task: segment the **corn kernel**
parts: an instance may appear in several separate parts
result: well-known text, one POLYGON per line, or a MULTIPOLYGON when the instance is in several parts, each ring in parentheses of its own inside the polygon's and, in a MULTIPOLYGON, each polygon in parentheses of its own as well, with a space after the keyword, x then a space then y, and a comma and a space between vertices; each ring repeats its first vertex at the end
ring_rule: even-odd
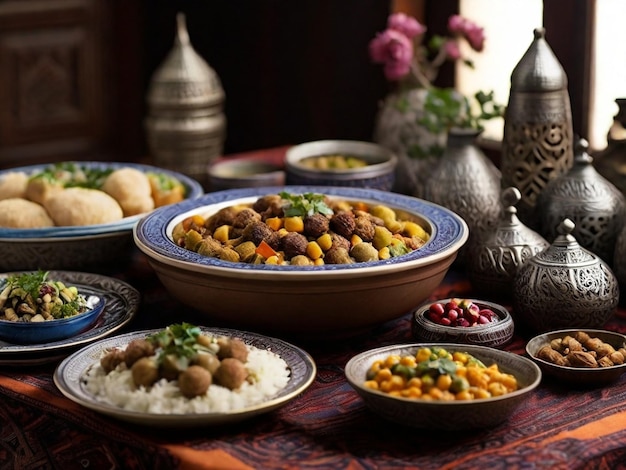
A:
POLYGON ((354 246, 358 244, 363 242, 362 238, 359 236, 355 234, 353 234, 350 239, 351 246, 354 246))
POLYGON ((304 230, 304 222, 302 217, 298 216, 291 217, 284 217, 284 228, 289 232, 295 232, 302 233, 304 230))
POLYGON ((330 234, 327 233, 323 235, 319 237, 318 236, 317 242, 322 249, 323 251, 327 251, 331 248, 332 244, 332 238, 330 234))
POLYGON ((321 266, 325 264, 324 260, 323 258, 319 258, 313 261, 315 262, 313 264, 316 266, 321 266))
POLYGON ((317 260, 323 256, 323 251, 322 249, 316 241, 311 241, 307 243, 306 252, 309 258, 313 260, 317 260))
POLYGON ((379 250, 378 255, 379 259, 384 260, 388 259, 392 256, 388 247, 384 247, 380 249, 379 250))

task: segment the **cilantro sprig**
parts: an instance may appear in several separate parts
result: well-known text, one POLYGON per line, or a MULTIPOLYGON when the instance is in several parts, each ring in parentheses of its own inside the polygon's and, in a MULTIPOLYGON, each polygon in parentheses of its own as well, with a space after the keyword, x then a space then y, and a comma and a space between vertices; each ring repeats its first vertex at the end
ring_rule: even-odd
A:
POLYGON ((179 358, 191 358, 196 355, 199 351, 208 351, 208 349, 197 342, 197 338, 202 333, 200 328, 188 323, 184 322, 180 324, 173 324, 160 331, 149 336, 148 340, 156 347, 161 349, 158 356, 159 360, 166 356, 172 355, 179 358))
POLYGON ((285 191, 283 191, 278 194, 287 202, 283 209, 285 217, 299 216, 304 217, 313 215, 317 213, 325 215, 333 215, 333 210, 324 202, 324 195, 312 193, 295 194, 291 194, 285 191))

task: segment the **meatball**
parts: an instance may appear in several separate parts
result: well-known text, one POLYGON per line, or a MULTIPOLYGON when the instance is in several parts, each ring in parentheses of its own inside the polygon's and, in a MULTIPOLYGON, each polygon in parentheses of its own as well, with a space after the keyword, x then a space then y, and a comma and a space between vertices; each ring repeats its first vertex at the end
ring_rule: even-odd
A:
POLYGON ((159 378, 158 366, 155 359, 150 357, 143 357, 139 359, 132 365, 131 370, 133 380, 136 386, 141 386, 148 387, 154 384, 159 378))
POLYGON ((220 210, 207 219, 205 223, 205 226, 210 233, 213 233, 217 227, 224 225, 232 225, 236 214, 236 210, 232 207, 227 207, 220 210))
POLYGON ((336 214, 331 218, 330 223, 330 228, 336 233, 348 239, 349 239, 354 232, 355 227, 356 223, 354 213, 347 211, 343 211, 336 214))
POLYGON ((358 235, 363 241, 369 242, 373 240, 375 235, 375 225, 368 216, 356 216, 355 223, 354 234, 358 235))
POLYGON ((308 236, 316 238, 328 232, 329 228, 329 219, 322 214, 318 213, 308 216, 304 220, 304 233, 308 236))
POLYGON ((212 376, 210 372, 204 368, 198 365, 192 365, 178 375, 178 385, 181 392, 185 397, 190 398, 205 394, 212 382, 212 376))
POLYGON ((152 356, 155 351, 154 346, 148 340, 144 339, 135 339, 128 344, 125 351, 125 362, 127 367, 131 367, 136 361, 143 357, 152 356))
POLYGON ((259 198, 253 205, 252 208, 257 212, 261 214, 264 219, 270 217, 277 217, 283 215, 283 203, 282 199, 279 195, 273 194, 259 198))
POLYGON ((268 225, 263 222, 259 220, 255 220, 250 222, 245 228, 242 234, 244 240, 252 241, 256 246, 262 241, 266 241, 271 238, 273 233, 275 233, 268 225))
POLYGON ((236 338, 232 338, 222 337, 217 340, 219 347, 218 355, 219 359, 232 358, 238 359, 242 362, 246 362, 248 355, 248 349, 246 344, 241 340, 236 338))
POLYGON ((286 259, 290 259, 298 255, 305 255, 308 242, 307 238, 303 235, 299 233, 295 232, 288 232, 282 239, 282 247, 285 254, 286 259))
POLYGON ((125 362, 125 351, 118 349, 114 349, 101 358, 100 364, 103 369, 107 374, 116 368, 121 363, 125 362))
POLYGON ((331 233, 332 244, 331 248, 342 248, 346 250, 347 251, 349 251, 351 247, 351 244, 349 240, 337 234, 333 233, 332 235, 331 233))
POLYGON ((215 382, 231 390, 238 389, 244 382, 248 376, 248 371, 242 362, 234 358, 226 358, 221 361, 220 366, 217 370, 214 375, 215 382))
POLYGON ((193 364, 204 368, 213 374, 216 371, 220 364, 219 360, 215 354, 206 352, 199 352, 195 357, 192 362, 193 364))
POLYGON ((238 228, 243 229, 249 224, 255 221, 261 221, 261 215, 252 209, 248 208, 244 208, 238 212, 234 219, 232 224, 234 228, 238 228))
POLYGON ((354 262, 350 256, 348 250, 342 247, 338 247, 336 248, 331 248, 326 254, 324 259, 325 263, 330 264, 349 264, 354 262))

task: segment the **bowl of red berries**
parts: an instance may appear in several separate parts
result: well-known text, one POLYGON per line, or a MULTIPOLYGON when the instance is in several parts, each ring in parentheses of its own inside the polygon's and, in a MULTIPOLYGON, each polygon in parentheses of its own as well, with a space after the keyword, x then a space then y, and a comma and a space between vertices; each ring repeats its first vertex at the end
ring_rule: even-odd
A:
POLYGON ((412 325, 413 336, 417 341, 472 344, 491 347, 503 346, 511 340, 514 332, 514 322, 507 308, 501 305, 487 301, 463 298, 448 298, 425 302, 413 312, 412 325))

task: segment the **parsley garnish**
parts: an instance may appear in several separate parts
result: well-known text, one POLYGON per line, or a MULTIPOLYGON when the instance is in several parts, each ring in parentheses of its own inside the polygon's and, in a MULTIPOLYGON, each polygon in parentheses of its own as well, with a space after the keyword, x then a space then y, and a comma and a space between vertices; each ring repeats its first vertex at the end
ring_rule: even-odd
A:
POLYGON ((282 199, 288 201, 283 210, 286 217, 300 216, 303 217, 314 215, 316 213, 320 213, 326 215, 332 215, 333 211, 324 201, 324 194, 306 193, 298 195, 291 194, 284 191, 279 193, 282 199))
POLYGON ((207 351, 209 350, 196 341, 201 332, 200 328, 185 322, 181 324, 174 324, 167 327, 163 330, 151 335, 147 338, 154 346, 161 349, 159 356, 159 360, 166 356, 171 355, 178 357, 191 358, 196 355, 198 351, 207 351))
POLYGON ((34 299, 38 298, 41 286, 46 280, 48 273, 47 271, 38 270, 37 272, 29 273, 22 273, 24 274, 9 277, 7 281, 10 286, 20 288, 30 295, 34 299))

